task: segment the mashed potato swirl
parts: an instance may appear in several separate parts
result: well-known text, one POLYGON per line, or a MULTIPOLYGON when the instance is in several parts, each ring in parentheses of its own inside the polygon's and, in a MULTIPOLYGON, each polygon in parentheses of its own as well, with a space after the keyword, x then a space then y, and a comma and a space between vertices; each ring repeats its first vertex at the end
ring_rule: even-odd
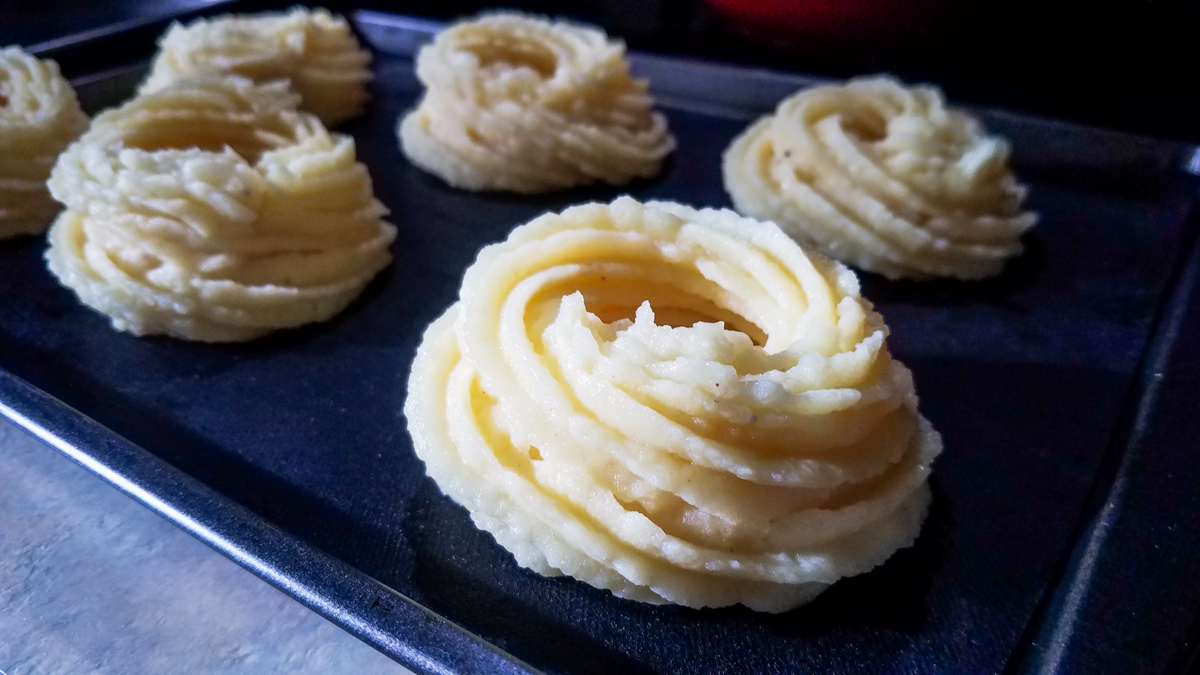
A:
POLYGON ((356 298, 370 279, 390 262, 395 228, 382 220, 387 210, 374 198, 367 168, 357 161, 352 138, 327 132, 316 117, 294 111, 298 99, 282 82, 261 86, 243 78, 230 76, 183 81, 99 115, 85 135, 60 156, 49 181, 51 193, 67 207, 51 228, 47 261, 52 272, 86 304, 110 317, 114 327, 137 335, 160 334, 201 341, 244 341, 274 330, 329 319, 356 298))
POLYGON ((599 182, 622 184, 637 178, 655 176, 675 144, 663 115, 653 112, 646 82, 631 77, 623 43, 611 40, 599 29, 511 13, 495 13, 451 25, 419 52, 416 74, 428 89, 417 108, 402 118, 398 131, 404 153, 413 163, 458 188, 535 193, 599 182))
POLYGON ((907 87, 885 76, 852 80, 844 86, 822 86, 803 90, 779 104, 774 114, 760 119, 735 140, 726 151, 723 164, 725 185, 737 209, 747 215, 774 220, 799 241, 813 244, 827 254, 850 265, 895 278, 952 277, 972 280, 999 274, 1006 260, 1022 252, 1020 235, 1036 223, 1035 214, 1019 211, 1026 192, 1008 168, 1009 146, 1003 139, 988 135, 975 118, 946 107, 940 90, 929 86, 907 87))
POLYGON ((203 75, 237 74, 261 82, 286 78, 301 96, 301 108, 317 115, 328 126, 360 115, 367 99, 366 84, 371 80, 369 52, 361 47, 345 19, 331 14, 327 10, 298 7, 287 13, 266 13, 247 15, 226 15, 210 19, 198 19, 186 25, 174 24, 160 41, 160 50, 139 93, 144 94, 157 91, 181 79, 203 75))
POLYGON ((625 196, 609 205, 589 204, 541 216, 482 252, 463 278, 459 301, 428 328, 412 368, 405 411, 416 451, 435 482, 524 566, 544 575, 566 574, 627 599, 698 607, 740 604, 775 613, 803 604, 841 577, 867 572, 916 539, 930 499, 927 478, 941 438, 919 414, 910 372, 888 355, 883 319, 860 297, 855 274, 822 256, 807 254, 774 225, 723 212, 655 202, 643 205, 625 196))
POLYGON ((35 234, 45 231, 59 209, 46 187, 46 181, 58 154, 83 132, 88 122, 69 83, 62 76, 55 61, 36 59, 16 46, 0 49, 0 239, 25 234, 35 234))

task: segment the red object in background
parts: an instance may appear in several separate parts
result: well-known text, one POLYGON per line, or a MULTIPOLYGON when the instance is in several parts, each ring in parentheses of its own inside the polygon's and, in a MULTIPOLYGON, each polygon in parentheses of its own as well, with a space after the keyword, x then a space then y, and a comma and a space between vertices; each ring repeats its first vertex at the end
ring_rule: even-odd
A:
POLYGON ((924 24, 931 16, 929 10, 935 0, 705 0, 715 11, 740 32, 775 43, 794 45, 809 41, 823 43, 847 40, 854 42, 885 38, 889 40, 902 39, 924 24))

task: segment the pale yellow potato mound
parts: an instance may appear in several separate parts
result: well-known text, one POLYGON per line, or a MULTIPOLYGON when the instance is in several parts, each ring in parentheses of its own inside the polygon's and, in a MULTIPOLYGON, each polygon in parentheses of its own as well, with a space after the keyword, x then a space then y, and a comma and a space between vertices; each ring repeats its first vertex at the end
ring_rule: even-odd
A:
POLYGON ((724 184, 739 212, 779 223, 792 237, 850 265, 893 278, 953 277, 973 280, 999 274, 1006 260, 1022 252, 1020 235, 1036 223, 1036 215, 1020 210, 1027 189, 1018 184, 1008 166, 1009 146, 1002 138, 988 135, 978 121, 964 113, 947 107, 939 90, 929 86, 907 87, 885 76, 852 80, 843 86, 822 86, 803 90, 780 103, 774 114, 760 119, 735 140, 724 153, 724 184))
POLYGON ((353 139, 327 131, 316 117, 294 110, 298 98, 282 82, 261 86, 239 76, 185 80, 99 115, 85 135, 60 156, 49 181, 51 193, 67 207, 51 227, 46 257, 51 271, 89 306, 110 317, 114 328, 138 335, 162 334, 200 341, 244 341, 274 330, 330 319, 356 298, 371 278, 391 261, 389 247, 397 231, 382 219, 387 210, 374 198, 367 168, 356 160, 353 139))
POLYGON ((367 99, 366 84, 372 77, 369 68, 370 54, 360 46, 345 19, 321 9, 298 8, 286 13, 266 13, 247 15, 226 15, 211 19, 197 19, 186 25, 174 24, 160 41, 160 50, 139 94, 157 91, 183 78, 217 74, 236 74, 262 82, 286 78, 301 96, 301 108, 317 115, 328 126, 360 115, 367 99))
POLYGON ((839 578, 866 572, 915 540, 930 501, 927 478, 941 438, 919 414, 910 372, 888 355, 884 322, 860 296, 856 276, 843 266, 800 248, 777 227, 721 210, 697 210, 671 203, 641 204, 625 196, 609 205, 589 204, 542 216, 514 230, 505 242, 485 248, 463 278, 459 301, 428 328, 413 365, 405 411, 416 451, 435 482, 524 566, 544 575, 566 574, 630 600, 704 607, 744 604, 758 611, 781 612, 807 602, 839 578))
POLYGON ((417 108, 402 118, 398 130, 403 152, 413 163, 458 188, 536 193, 601 182, 615 185, 656 175, 675 144, 663 115, 653 112, 646 81, 631 77, 624 45, 595 28, 511 13, 494 13, 451 25, 420 51, 417 61, 417 76, 428 89, 417 108))
POLYGON ((46 180, 59 153, 83 132, 88 122, 69 83, 62 76, 55 61, 36 59, 15 46, 0 49, 0 239, 44 232, 59 209, 46 187, 46 180))

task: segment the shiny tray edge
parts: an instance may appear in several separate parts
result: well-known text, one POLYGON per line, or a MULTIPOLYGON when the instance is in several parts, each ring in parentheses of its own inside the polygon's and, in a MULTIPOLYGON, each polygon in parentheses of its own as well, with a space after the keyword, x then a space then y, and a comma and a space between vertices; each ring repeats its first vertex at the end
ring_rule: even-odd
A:
POLYGON ((331 621, 410 668, 421 673, 537 673, 531 667, 393 589, 271 525, 268 521, 229 499, 70 406, 0 368, 0 414, 94 474, 331 621))

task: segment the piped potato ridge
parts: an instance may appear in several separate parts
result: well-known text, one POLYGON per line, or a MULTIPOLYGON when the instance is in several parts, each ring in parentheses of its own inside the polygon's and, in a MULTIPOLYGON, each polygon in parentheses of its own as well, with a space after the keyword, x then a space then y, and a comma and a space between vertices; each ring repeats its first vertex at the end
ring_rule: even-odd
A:
POLYGON ((83 133, 88 123, 74 92, 54 61, 37 59, 14 45, 0 50, 0 240, 22 235, 43 233, 60 209, 49 193, 46 182, 58 154, 83 133))
POLYGON ((186 79, 99 115, 85 135, 60 156, 49 181, 51 193, 67 207, 52 226, 46 255, 50 270, 86 304, 109 317, 114 327, 138 335, 163 334, 186 339, 215 342, 248 340, 271 331, 331 318, 357 297, 370 279, 391 261, 390 245, 397 230, 383 219, 387 211, 374 197, 368 169, 357 160, 352 138, 328 132, 315 116, 295 110, 300 98, 281 81, 263 86, 235 75, 186 79))
POLYGON ((397 130, 403 152, 415 165, 460 189, 538 193, 597 183, 619 184, 656 175, 675 144, 663 115, 653 111, 646 81, 631 77, 624 46, 596 28, 505 11, 458 22, 444 29, 417 56, 417 75, 427 89, 417 108, 402 117, 397 130))
POLYGON ((884 322, 859 295, 857 279, 846 267, 800 248, 775 226, 723 211, 621 198, 611 204, 589 204, 542 216, 514 230, 505 242, 485 248, 464 278, 458 302, 427 329, 410 377, 405 411, 416 450, 433 479, 524 566, 545 575, 566 574, 629 599, 701 607, 742 603, 756 610, 780 612, 809 601, 838 578, 866 572, 915 539, 930 499, 926 478, 942 442, 918 412, 911 374, 888 354, 884 322))
POLYGON ((1006 140, 988 134, 974 117, 946 105, 940 90, 929 86, 908 87, 889 77, 856 78, 845 84, 806 88, 781 102, 774 113, 755 122, 728 147, 722 160, 725 185, 737 209, 748 216, 773 220, 797 240, 847 264, 891 278, 928 279, 938 277, 978 279, 999 275, 1006 261, 1022 252, 1021 235, 1036 223, 1036 214, 1020 210, 1028 190, 1017 182, 1008 164, 1010 149, 1006 140))

